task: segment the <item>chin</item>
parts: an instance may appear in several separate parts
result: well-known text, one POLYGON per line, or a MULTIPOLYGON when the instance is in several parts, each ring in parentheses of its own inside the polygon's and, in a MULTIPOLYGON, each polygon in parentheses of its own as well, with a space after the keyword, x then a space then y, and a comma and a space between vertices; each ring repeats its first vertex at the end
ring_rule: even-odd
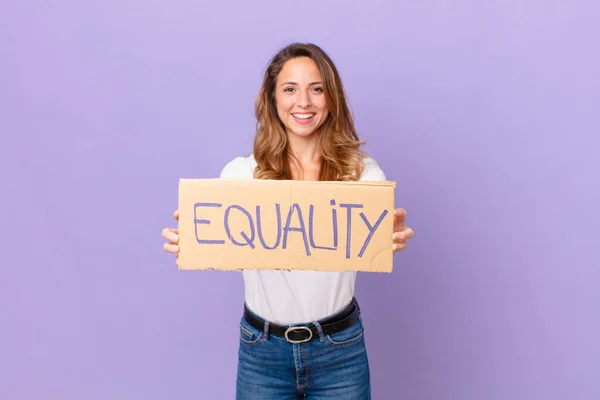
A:
POLYGON ((315 129, 309 130, 303 129, 299 129, 301 130, 291 130, 291 133, 296 136, 303 137, 309 137, 316 133, 318 131, 315 129))
POLYGON ((319 131, 321 124, 317 124, 309 126, 299 126, 296 124, 289 124, 292 125, 288 128, 291 133, 297 136, 304 137, 309 137, 315 134, 319 131))

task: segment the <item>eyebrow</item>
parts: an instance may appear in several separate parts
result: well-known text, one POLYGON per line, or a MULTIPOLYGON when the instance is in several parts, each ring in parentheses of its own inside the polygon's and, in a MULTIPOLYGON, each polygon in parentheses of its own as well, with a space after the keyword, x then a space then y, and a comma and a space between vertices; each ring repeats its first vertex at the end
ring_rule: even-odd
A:
MULTIPOLYGON (((283 83, 279 86, 290 85, 297 85, 297 83, 292 81, 288 81, 283 83)), ((319 85, 323 84, 322 82, 318 81, 316 82, 312 82, 308 85, 311 86, 315 85, 319 85)))

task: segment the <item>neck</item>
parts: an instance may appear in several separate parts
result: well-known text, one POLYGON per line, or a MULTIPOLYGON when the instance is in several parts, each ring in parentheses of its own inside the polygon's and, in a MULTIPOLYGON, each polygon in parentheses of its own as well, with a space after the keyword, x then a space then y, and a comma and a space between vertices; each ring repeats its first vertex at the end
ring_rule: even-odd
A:
POLYGON ((288 139, 290 162, 292 170, 292 179, 307 180, 318 180, 321 160, 318 137, 315 133, 307 137, 301 137, 293 134, 289 134, 288 139))
POLYGON ((302 137, 288 133, 288 140, 290 155, 294 157, 301 165, 319 163, 320 158, 318 135, 314 134, 307 137, 302 137))

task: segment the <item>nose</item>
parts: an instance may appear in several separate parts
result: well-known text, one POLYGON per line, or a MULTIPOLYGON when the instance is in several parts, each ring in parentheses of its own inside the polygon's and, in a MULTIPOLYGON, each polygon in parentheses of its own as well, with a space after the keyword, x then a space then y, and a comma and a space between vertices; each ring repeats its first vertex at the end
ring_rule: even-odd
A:
POLYGON ((305 91, 300 91, 298 92, 298 96, 297 105, 300 107, 305 108, 310 106, 311 104, 310 98, 309 94, 305 91))

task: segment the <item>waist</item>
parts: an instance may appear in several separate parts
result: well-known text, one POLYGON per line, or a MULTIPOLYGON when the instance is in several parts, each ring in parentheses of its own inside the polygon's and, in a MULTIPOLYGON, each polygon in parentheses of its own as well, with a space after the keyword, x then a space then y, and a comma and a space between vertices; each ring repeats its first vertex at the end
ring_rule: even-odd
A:
POLYGON ((360 309, 354 297, 350 303, 336 314, 314 322, 305 324, 283 325, 272 323, 263 319, 255 314, 245 305, 244 310, 244 319, 252 326, 259 330, 264 332, 269 335, 273 335, 283 337, 289 342, 294 344, 307 342, 318 337, 322 334, 327 335, 342 331, 358 321, 360 314, 360 309))

